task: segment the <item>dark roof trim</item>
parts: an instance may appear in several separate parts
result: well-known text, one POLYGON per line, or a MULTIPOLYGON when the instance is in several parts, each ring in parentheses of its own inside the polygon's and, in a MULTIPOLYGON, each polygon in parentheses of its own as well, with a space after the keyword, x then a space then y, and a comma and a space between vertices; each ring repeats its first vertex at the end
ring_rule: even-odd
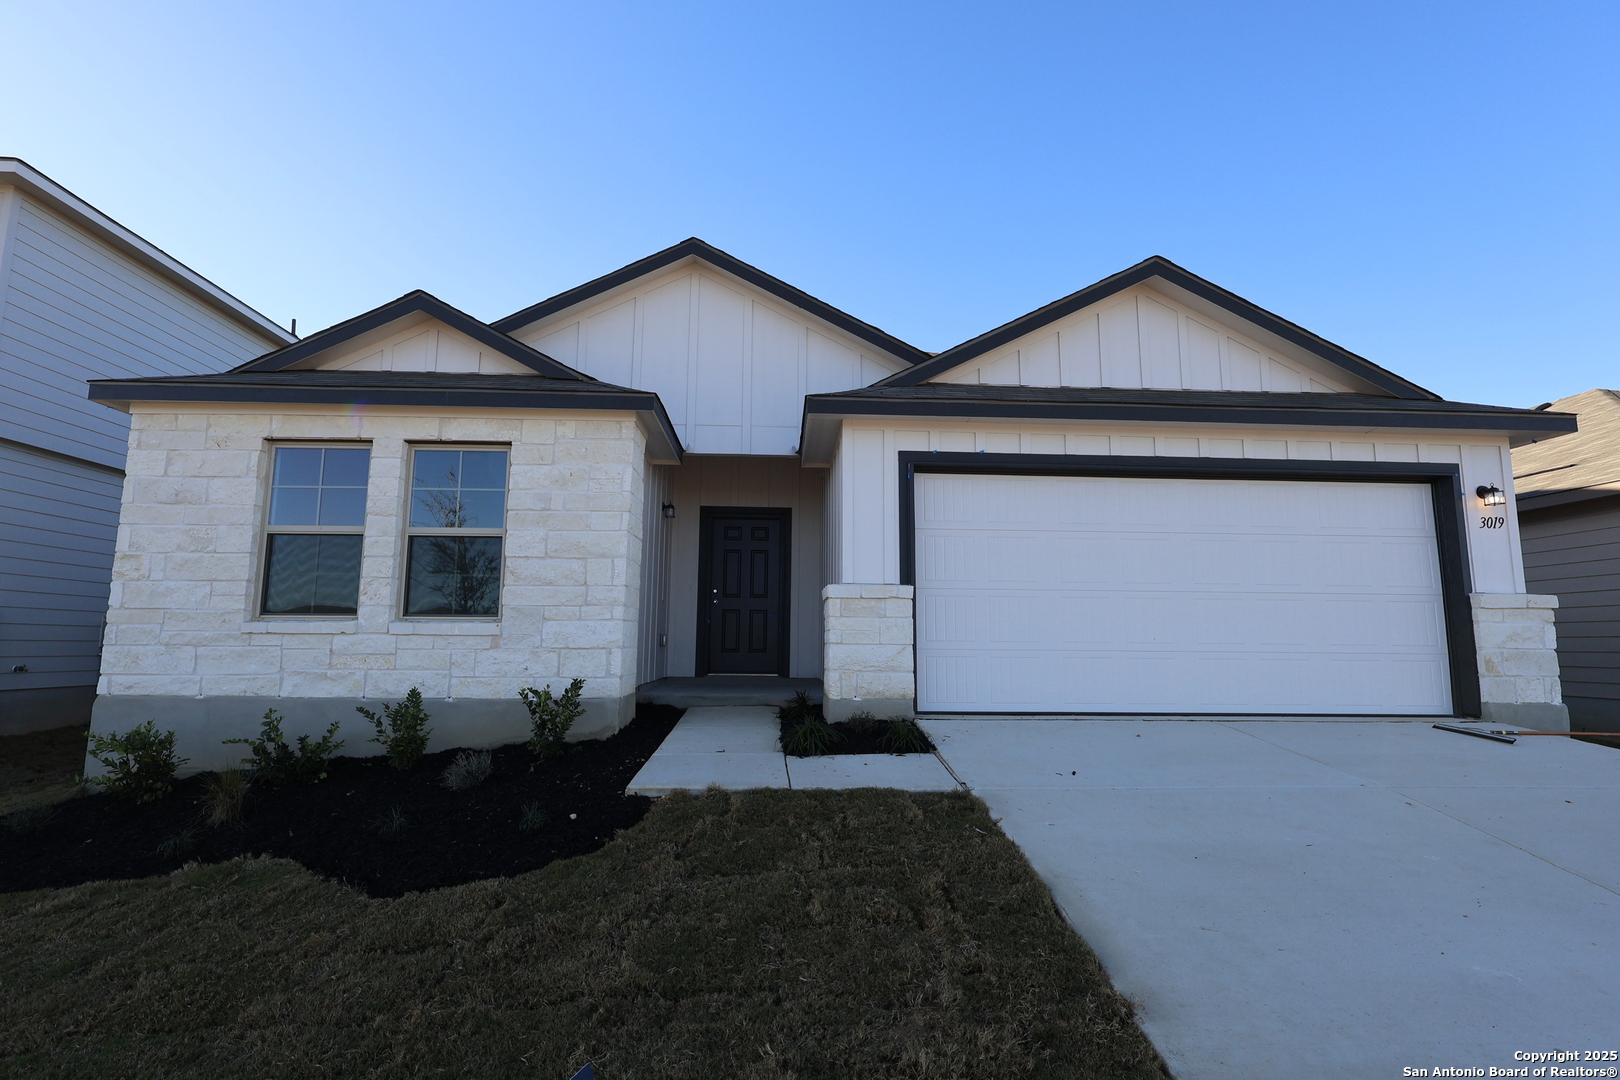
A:
POLYGON ((510 333, 690 257, 696 257, 911 364, 923 363, 931 355, 697 238, 693 237, 626 266, 493 322, 490 326, 504 333, 510 333))
POLYGON ((905 399, 864 398, 833 395, 811 395, 805 400, 804 423, 813 415, 925 416, 1089 420, 1207 424, 1360 427, 1397 427, 1507 431, 1567 432, 1576 430, 1574 416, 1523 410, 1435 410, 1409 406, 1398 408, 1325 408, 1283 404, 1278 406, 1108 402, 905 399))
POLYGON ((318 386, 249 384, 167 379, 162 381, 122 380, 97 380, 89 383, 89 399, 107 403, 143 401, 182 402, 280 403, 413 406, 435 408, 484 408, 610 411, 646 413, 653 417, 677 461, 683 459, 684 449, 657 393, 611 389, 568 391, 526 391, 469 389, 318 386))
POLYGON ((416 290, 388 303, 234 368, 236 372, 277 371, 415 313, 429 315, 532 370, 551 378, 592 381, 589 377, 514 339, 422 290, 416 290))
POLYGON ((931 359, 889 377, 875 385, 903 386, 921 383, 1132 286, 1155 277, 1179 287, 1295 345, 1402 399, 1435 399, 1439 396, 1202 278, 1160 256, 1152 256, 1134 266, 941 353, 931 359))

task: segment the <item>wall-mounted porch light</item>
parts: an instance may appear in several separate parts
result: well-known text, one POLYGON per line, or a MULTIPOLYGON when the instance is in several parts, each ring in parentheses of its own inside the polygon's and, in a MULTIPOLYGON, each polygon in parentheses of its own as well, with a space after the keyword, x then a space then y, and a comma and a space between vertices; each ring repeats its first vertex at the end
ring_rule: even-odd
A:
POLYGON ((1481 485, 1476 488, 1476 494, 1484 506, 1501 506, 1506 504, 1506 494, 1498 487, 1494 485, 1481 485))
POLYGON ((662 513, 665 518, 673 519, 676 515, 676 508, 674 504, 665 502, 662 506, 662 513))

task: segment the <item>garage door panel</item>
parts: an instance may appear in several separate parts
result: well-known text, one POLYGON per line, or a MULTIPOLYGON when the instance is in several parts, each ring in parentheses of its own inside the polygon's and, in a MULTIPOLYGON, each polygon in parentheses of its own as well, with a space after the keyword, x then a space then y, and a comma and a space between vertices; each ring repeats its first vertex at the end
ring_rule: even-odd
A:
POLYGON ((1031 480, 925 474, 918 481, 919 517, 930 506, 941 510, 934 522, 918 521, 917 544, 918 705, 926 711, 1029 712, 1448 713, 1450 677, 1437 552, 1426 485, 1044 477, 1031 480))

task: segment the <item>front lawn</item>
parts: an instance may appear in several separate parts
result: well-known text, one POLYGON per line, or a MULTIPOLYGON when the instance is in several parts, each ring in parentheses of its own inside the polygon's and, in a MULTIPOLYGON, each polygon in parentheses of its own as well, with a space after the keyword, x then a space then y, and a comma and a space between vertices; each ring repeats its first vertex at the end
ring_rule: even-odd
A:
POLYGON ((537 871, 387 899, 370 898, 278 858, 243 858, 146 879, 0 896, 0 1073, 42 1077, 503 1076, 564 1080, 589 1060, 604 1080, 903 1077, 1163 1078, 1162 1065, 1088 948, 1062 924, 1045 887, 975 798, 964 794, 770 790, 667 797, 596 853, 554 862, 537 871))

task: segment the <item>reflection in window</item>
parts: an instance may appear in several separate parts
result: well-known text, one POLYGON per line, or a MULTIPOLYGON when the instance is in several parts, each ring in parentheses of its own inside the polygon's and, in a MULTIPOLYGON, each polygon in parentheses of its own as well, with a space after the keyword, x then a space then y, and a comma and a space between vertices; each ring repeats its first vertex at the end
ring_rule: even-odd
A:
POLYGON ((353 615, 357 612, 370 450, 352 447, 274 447, 261 611, 267 615, 353 615))
POLYGON ((499 613, 508 454, 507 450, 419 448, 413 453, 404 614, 408 616, 462 616, 493 617, 499 613))

